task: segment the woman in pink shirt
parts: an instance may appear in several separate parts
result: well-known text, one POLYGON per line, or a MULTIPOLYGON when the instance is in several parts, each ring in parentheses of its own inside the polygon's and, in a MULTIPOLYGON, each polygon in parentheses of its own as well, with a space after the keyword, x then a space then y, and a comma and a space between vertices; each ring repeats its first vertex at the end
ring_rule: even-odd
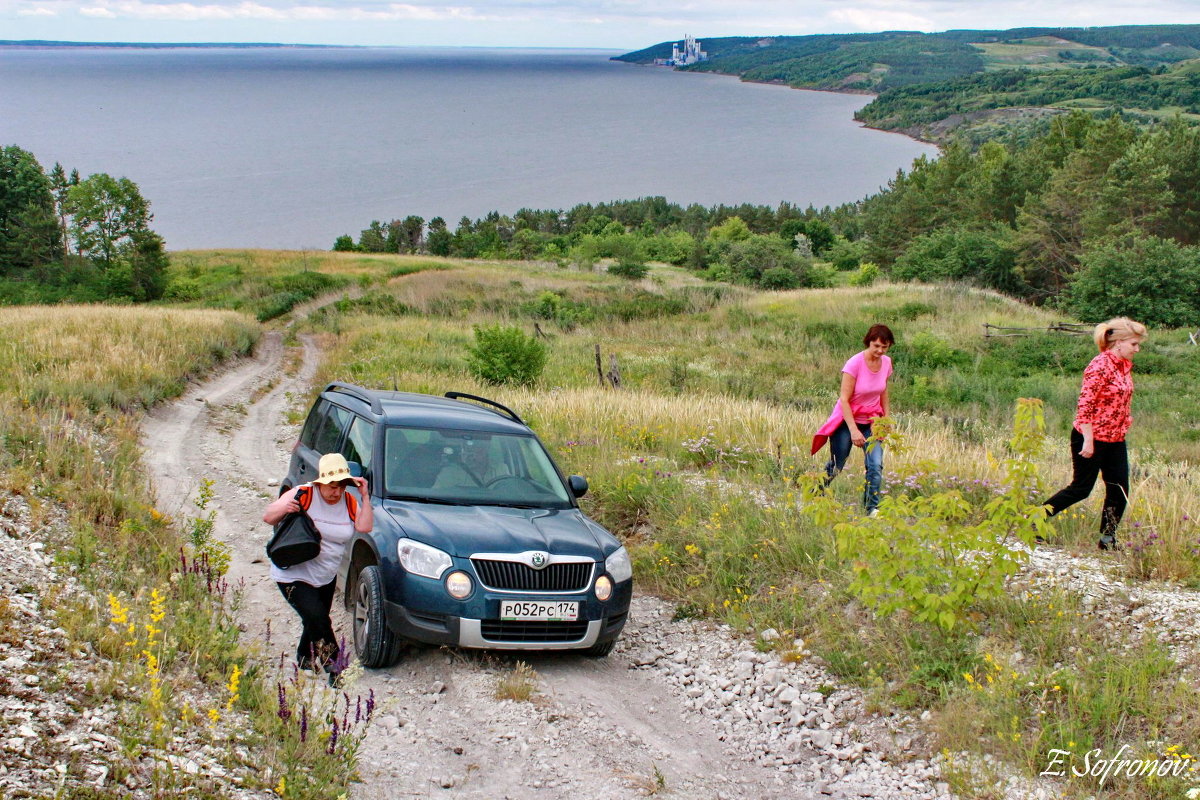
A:
POLYGON ((1073 469, 1073 481, 1046 502, 1050 517, 1089 496, 1099 474, 1103 475, 1106 490, 1101 520, 1099 547, 1104 550, 1116 547, 1115 533, 1126 507, 1129 490, 1129 470, 1125 436, 1131 424, 1132 361, 1146 335, 1146 327, 1122 316, 1095 327, 1094 338, 1100 352, 1085 370, 1070 441, 1073 469))
POLYGON ((864 448, 866 475, 863 500, 868 515, 874 515, 879 504, 883 470, 883 448, 877 442, 867 443, 872 435, 872 424, 876 418, 889 416, 887 381, 892 372, 892 363, 886 353, 894 341, 893 333, 886 325, 876 324, 869 329, 863 340, 866 349, 850 358, 843 367, 839 400, 829 418, 814 437, 812 452, 816 453, 828 438, 830 445, 830 458, 826 466, 826 486, 844 468, 852 446, 864 448))

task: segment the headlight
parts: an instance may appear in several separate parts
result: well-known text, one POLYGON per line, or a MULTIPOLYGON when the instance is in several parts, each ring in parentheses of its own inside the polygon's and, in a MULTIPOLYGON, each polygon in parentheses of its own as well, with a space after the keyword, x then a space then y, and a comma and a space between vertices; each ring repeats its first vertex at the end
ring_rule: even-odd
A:
POLYGON ((626 549, 622 546, 608 557, 605 562, 605 567, 606 571, 611 577, 614 582, 622 582, 632 578, 632 566, 626 549))
POLYGON ((596 580, 595 587, 595 594, 597 599, 602 602, 607 601, 611 596, 613 587, 612 582, 607 575, 602 575, 596 580))
POLYGON ((449 594, 456 599, 462 600, 469 596, 473 589, 472 580, 465 572, 459 571, 454 571, 446 578, 445 585, 449 594))
POLYGON ((405 538, 399 540, 397 549, 400 562, 406 571, 413 574, 436 579, 440 577, 444 571, 453 565, 449 555, 438 549, 410 539, 405 538))

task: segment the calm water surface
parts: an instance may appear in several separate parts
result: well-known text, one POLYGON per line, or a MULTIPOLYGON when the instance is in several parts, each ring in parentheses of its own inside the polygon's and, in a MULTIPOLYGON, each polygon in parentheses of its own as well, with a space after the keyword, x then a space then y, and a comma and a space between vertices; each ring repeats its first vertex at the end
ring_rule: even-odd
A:
POLYGON ((0 50, 0 145, 17 144, 33 152, 48 170, 56 160, 84 175, 101 171, 132 178, 152 203, 155 225, 172 249, 213 247, 328 248, 339 233, 356 234, 373 219, 444 216, 453 228, 460 217, 659 195, 680 203, 832 204, 862 198, 932 147, 895 135, 860 128, 851 116, 868 98, 744 83, 725 76, 686 74, 607 61, 612 52, 454 49, 190 50, 0 50))

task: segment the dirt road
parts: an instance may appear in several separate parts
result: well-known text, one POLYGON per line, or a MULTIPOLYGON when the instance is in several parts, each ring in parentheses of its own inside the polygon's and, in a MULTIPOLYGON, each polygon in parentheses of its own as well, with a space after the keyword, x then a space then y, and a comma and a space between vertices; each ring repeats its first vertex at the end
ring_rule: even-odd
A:
MULTIPOLYGON (((530 703, 495 698, 498 679, 514 670, 514 656, 412 647, 391 670, 367 670, 350 691, 375 691, 381 709, 360 753, 362 783, 352 792, 355 798, 451 797, 580 799, 666 795, 685 798, 945 797, 927 765, 902 752, 905 765, 895 768, 885 759, 895 742, 879 723, 873 729, 851 693, 833 692, 820 669, 779 664, 716 626, 672 619, 672 608, 654 598, 637 597, 626 636, 607 660, 566 655, 525 657, 537 674, 537 693, 530 703)), ((286 470, 289 447, 298 432, 285 418, 292 404, 307 398, 319 353, 310 340, 303 343, 285 370, 287 350, 279 333, 267 333, 254 355, 150 415, 142 429, 146 456, 162 511, 188 516, 202 480, 214 481, 217 536, 233 549, 230 583, 243 586, 242 621, 248 638, 272 653, 292 652, 300 625, 269 578, 262 548, 269 531, 259 518, 286 470)), ((335 604, 335 625, 349 639, 340 594, 335 604)))

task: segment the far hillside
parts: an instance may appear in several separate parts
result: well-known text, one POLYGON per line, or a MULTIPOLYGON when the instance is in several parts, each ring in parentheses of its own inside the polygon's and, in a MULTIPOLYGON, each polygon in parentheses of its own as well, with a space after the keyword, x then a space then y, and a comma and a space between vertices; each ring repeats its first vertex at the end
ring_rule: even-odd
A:
MULTIPOLYGON (((1118 108, 1146 113, 1177 112, 1200 116, 1200 88, 1192 62, 1200 56, 1200 25, 1153 25, 1091 28, 1023 28, 1004 30, 960 30, 929 34, 899 31, 865 34, 764 37, 727 37, 701 40, 709 59, 680 69, 739 75, 743 80, 779 83, 802 88, 879 93, 880 97, 861 111, 858 118, 873 126, 941 141, 962 120, 952 115, 990 116, 1001 109, 1029 106, 1060 107, 1074 103, 1089 107, 1118 108), (950 118, 954 125, 936 127, 931 124, 950 118), (901 104, 907 113, 894 110, 901 104)), ((671 42, 616 57, 626 62, 648 64, 671 55, 671 42)))

